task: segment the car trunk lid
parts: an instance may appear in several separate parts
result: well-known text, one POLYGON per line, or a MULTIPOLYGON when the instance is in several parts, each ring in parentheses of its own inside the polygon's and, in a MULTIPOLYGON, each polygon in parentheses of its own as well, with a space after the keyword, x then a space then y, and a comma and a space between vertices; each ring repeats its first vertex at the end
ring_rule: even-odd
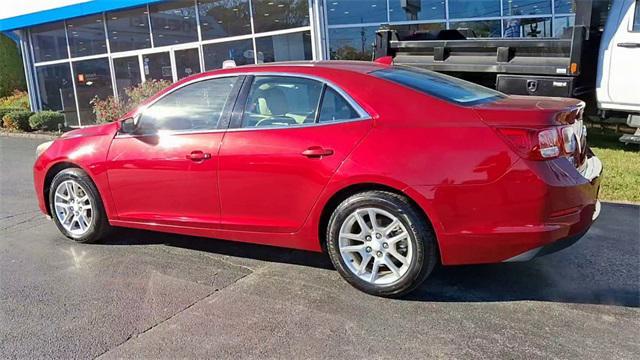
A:
MULTIPOLYGON (((494 101, 472 106, 485 123, 505 133, 504 129, 530 131, 533 140, 539 139, 539 141, 548 140, 550 133, 552 136, 551 142, 557 139, 560 150, 556 156, 549 156, 548 158, 560 156, 566 156, 579 170, 583 167, 588 151, 586 141, 586 128, 583 121, 585 103, 577 99, 522 96, 507 96, 494 101), (553 131, 557 131, 557 137, 553 138, 553 131), (545 139, 538 137, 546 135, 545 139)), ((547 156, 542 156, 539 160, 544 160, 547 156)))

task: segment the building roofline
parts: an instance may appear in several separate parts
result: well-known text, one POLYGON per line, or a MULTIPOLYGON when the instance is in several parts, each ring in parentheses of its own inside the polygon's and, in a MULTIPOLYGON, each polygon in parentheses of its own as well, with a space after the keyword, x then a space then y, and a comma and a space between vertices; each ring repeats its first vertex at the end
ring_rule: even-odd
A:
POLYGON ((84 2, 41 11, 3 19, 0 20, 0 32, 5 32, 35 26, 42 24, 94 14, 144 5, 161 2, 164 0, 92 0, 84 2))

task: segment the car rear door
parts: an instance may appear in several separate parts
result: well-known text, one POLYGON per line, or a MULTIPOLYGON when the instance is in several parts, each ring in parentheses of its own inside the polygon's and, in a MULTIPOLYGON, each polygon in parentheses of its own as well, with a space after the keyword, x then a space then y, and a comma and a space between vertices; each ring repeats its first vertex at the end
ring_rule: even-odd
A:
POLYGON ((220 213, 217 178, 217 157, 220 145, 231 114, 231 109, 241 85, 241 79, 236 76, 228 76, 195 81, 178 88, 147 107, 142 113, 136 134, 119 134, 114 138, 108 154, 109 166, 107 170, 111 192, 120 221, 149 222, 167 225, 209 228, 218 226, 220 213))
POLYGON ((371 122, 364 110, 339 89, 316 79, 292 76, 260 75, 247 79, 235 108, 231 125, 225 136, 219 155, 219 178, 221 205, 221 226, 228 230, 245 231, 291 233, 297 230, 302 226, 319 195, 339 166, 371 127, 371 122))

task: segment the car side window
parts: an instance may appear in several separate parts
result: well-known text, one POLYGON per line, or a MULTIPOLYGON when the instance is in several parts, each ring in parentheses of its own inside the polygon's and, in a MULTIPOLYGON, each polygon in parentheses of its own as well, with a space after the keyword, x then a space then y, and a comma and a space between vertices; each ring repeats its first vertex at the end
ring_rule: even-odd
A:
POLYGON ((636 0, 635 5, 635 11, 634 15, 632 31, 635 32, 640 32, 640 0, 636 0))
POLYGON ((139 132, 144 133, 151 133, 164 130, 172 131, 212 130, 217 128, 225 105, 231 93, 237 77, 224 77, 200 81, 180 88, 158 100, 142 113, 139 123, 139 132))
POLYGON ((322 100, 322 105, 320 110, 319 121, 320 123, 327 122, 340 121, 356 119, 360 117, 354 108, 349 104, 345 98, 340 95, 337 91, 330 87, 327 86, 322 100))
POLYGON ((320 96, 323 86, 322 82, 304 78, 277 76, 255 76, 245 106, 242 122, 242 128, 269 127, 292 127, 315 122, 320 96))

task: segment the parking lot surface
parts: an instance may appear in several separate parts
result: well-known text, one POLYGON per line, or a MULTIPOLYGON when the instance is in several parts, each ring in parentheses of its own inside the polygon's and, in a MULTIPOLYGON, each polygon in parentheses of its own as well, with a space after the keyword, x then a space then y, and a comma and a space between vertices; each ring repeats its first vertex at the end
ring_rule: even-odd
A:
POLYGON ((38 212, 31 176, 35 145, 44 141, 0 137, 0 358, 354 358, 640 358, 640 206, 604 204, 600 219, 580 242, 558 253, 523 263, 440 268, 414 293, 405 299, 389 300, 362 294, 342 280, 323 254, 133 230, 119 230, 100 245, 79 245, 65 238, 38 212))

